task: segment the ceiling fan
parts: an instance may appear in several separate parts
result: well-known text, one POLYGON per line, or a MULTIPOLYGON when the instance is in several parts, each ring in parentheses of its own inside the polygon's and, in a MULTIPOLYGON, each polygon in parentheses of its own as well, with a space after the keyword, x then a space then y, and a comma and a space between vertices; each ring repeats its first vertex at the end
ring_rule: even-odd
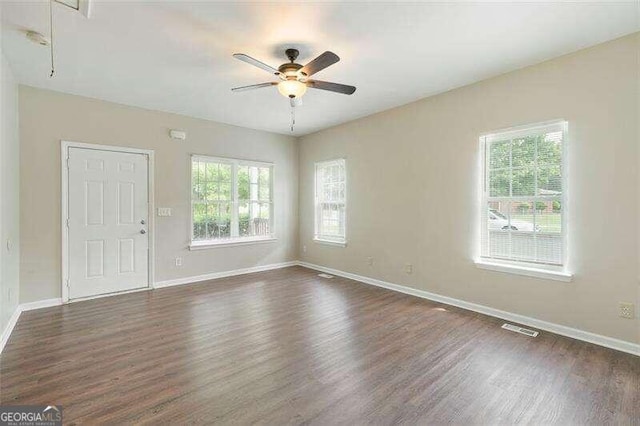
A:
POLYGON ((239 53, 234 54, 233 57, 262 69, 277 76, 280 80, 276 82, 270 82, 232 88, 232 92, 239 92, 273 86, 277 86, 280 93, 289 99, 292 107, 301 105, 301 98, 305 93, 308 88, 324 90, 350 95, 356 91, 356 87, 337 83, 308 79, 313 75, 322 70, 338 62, 340 59, 334 52, 326 51, 304 66, 295 62, 299 54, 298 49, 286 49, 285 53, 290 62, 283 64, 276 69, 260 61, 245 54, 239 53))

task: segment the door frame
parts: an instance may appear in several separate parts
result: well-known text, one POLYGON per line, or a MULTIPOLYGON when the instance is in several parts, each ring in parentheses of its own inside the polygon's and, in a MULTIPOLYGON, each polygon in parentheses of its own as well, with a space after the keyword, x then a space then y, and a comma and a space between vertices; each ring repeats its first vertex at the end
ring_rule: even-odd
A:
POLYGON ((119 294, 149 290, 153 289, 155 285, 155 241, 154 200, 154 150, 141 149, 118 146, 76 142, 61 140, 61 223, 62 245, 61 257, 62 267, 61 293, 63 303, 67 303, 119 294), (147 155, 148 159, 147 177, 148 181, 148 236, 149 240, 148 249, 148 286, 145 288, 69 300, 69 231, 67 222, 69 211, 68 201, 69 197, 69 170, 68 166, 69 148, 77 148, 147 155))

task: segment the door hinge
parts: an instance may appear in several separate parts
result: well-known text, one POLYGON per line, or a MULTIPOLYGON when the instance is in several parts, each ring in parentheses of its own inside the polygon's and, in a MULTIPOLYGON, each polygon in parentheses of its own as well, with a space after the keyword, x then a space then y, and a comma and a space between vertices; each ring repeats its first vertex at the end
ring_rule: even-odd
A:
POLYGON ((69 228, 69 218, 67 218, 66 221, 66 227, 69 228))
POLYGON ((70 167, 70 159, 68 156, 66 159, 66 166, 68 170, 70 167))
POLYGON ((67 278, 66 283, 66 285, 69 290, 70 288, 70 282, 67 278))

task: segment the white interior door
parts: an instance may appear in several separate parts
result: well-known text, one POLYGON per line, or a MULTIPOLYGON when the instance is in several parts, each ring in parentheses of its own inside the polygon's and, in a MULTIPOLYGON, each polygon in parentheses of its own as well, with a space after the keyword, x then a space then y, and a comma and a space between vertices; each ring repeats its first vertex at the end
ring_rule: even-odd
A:
POLYGON ((140 154, 70 147, 68 166, 68 208, 69 300, 148 287, 149 283, 148 184, 148 155, 140 154))

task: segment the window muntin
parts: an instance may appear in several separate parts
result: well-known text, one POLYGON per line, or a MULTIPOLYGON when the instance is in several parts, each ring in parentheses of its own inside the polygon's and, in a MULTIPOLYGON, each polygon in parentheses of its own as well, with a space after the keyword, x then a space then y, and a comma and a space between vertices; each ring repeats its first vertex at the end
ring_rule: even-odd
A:
POLYGON ((192 156, 192 243, 199 245, 210 243, 215 244, 247 240, 273 238, 273 164, 200 156, 192 156))
POLYGON ((339 159, 315 163, 315 230, 314 239, 324 241, 344 244, 346 241, 346 163, 344 159, 339 159))
POLYGON ((563 267, 565 262, 564 201, 563 175, 564 167, 564 147, 566 131, 566 122, 554 123, 524 128, 514 131, 495 133, 481 138, 485 157, 481 231, 481 258, 554 268, 563 267))

